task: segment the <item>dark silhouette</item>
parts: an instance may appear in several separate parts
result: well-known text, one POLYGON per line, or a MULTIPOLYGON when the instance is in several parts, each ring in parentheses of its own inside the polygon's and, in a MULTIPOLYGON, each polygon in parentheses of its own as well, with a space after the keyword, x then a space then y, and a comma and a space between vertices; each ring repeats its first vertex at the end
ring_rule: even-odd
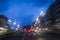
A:
POLYGON ((53 29, 53 30, 58 32, 60 24, 59 25, 60 21, 60 0, 56 0, 55 2, 51 4, 51 5, 47 11, 45 17, 44 16, 45 26, 48 27, 50 30, 50 28, 53 29), (58 26, 57 27, 57 25, 58 25, 58 26))
POLYGON ((2 15, 0 15, 0 27, 3 27, 9 29, 8 18, 6 16, 2 15))

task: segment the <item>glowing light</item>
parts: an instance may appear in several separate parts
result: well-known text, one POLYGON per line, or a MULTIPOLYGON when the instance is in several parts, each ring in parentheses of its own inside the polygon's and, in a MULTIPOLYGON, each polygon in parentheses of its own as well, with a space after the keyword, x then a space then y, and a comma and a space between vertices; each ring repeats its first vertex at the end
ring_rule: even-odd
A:
POLYGON ((41 30, 41 28, 38 29, 41 30))
POLYGON ((39 29, 39 27, 36 27, 36 29, 39 29))
POLYGON ((18 30, 18 28, 15 29, 18 30))
POLYGON ((0 35, 1 35, 7 32, 8 29, 6 29, 2 27, 0 27, 0 35))
POLYGON ((17 26, 19 27, 19 23, 17 26))
POLYGON ((19 28, 20 25, 18 23, 17 27, 19 28))
POLYGON ((37 17, 36 21, 40 20, 38 19, 37 17))
POLYGON ((40 14, 41 16, 43 13, 43 11, 41 11, 40 14))
POLYGON ((16 25, 16 22, 13 22, 14 25, 16 25))
POLYGON ((10 20, 8 20, 8 22, 13 22, 10 20))
POLYGON ((42 10, 40 13, 40 16, 44 16, 45 14, 42 10))
POLYGON ((4 30, 4 28, 0 27, 1 30, 4 30))
POLYGON ((35 30, 35 32, 37 31, 39 30, 35 30))
POLYGON ((33 32, 34 32, 34 28, 30 28, 30 31, 33 32))

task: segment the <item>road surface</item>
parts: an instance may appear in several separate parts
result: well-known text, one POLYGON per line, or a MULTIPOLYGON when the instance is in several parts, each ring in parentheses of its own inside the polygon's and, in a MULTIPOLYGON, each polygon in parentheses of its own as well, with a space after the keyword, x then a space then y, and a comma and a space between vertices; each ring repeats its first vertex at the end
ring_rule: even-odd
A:
POLYGON ((28 33, 21 32, 18 32, 14 33, 6 34, 4 37, 0 38, 0 40, 60 40, 59 35, 52 32, 33 32, 35 33, 27 32, 28 33))

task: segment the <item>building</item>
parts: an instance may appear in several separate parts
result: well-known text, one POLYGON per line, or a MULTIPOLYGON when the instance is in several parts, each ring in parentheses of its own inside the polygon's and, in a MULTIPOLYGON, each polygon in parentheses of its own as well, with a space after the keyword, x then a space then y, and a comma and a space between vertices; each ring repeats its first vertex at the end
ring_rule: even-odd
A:
POLYGON ((0 15, 0 33, 5 32, 3 33, 8 32, 9 28, 8 19, 6 16, 2 15, 0 15))
POLYGON ((60 0, 57 0, 53 3, 52 3, 48 9, 44 18, 45 23, 44 23, 47 28, 48 26, 49 30, 50 28, 56 31, 59 30, 60 28, 60 0), (58 30, 56 30, 56 29, 57 29, 58 30))

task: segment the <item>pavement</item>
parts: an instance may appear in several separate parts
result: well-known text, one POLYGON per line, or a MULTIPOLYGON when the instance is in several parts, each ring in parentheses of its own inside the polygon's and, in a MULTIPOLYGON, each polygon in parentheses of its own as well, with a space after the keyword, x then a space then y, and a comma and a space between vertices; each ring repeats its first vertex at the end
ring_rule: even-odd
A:
POLYGON ((50 32, 44 31, 46 32, 42 31, 37 31, 39 32, 25 32, 27 33, 21 32, 16 32, 7 34, 0 38, 0 40, 60 40, 60 34, 52 33, 54 32, 50 32))

